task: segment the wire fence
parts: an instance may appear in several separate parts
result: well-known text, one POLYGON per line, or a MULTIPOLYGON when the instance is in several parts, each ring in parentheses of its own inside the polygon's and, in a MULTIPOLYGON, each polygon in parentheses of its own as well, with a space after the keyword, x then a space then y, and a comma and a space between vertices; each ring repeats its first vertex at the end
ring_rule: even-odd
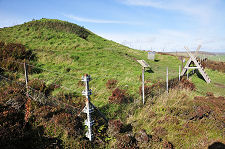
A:
MULTIPOLYGON (((26 65, 31 67, 41 69, 41 70, 49 72, 54 74, 58 76, 56 78, 55 76, 53 77, 47 78, 50 79, 54 80, 54 82, 60 82, 60 81, 64 76, 68 76, 70 79, 75 80, 79 80, 82 78, 77 78, 73 76, 65 74, 58 72, 52 71, 36 66, 29 64, 26 63, 26 65)), ((59 87, 65 90, 72 91, 73 91, 73 90, 65 86, 54 83, 51 83, 51 84, 59 87)), ((24 65, 24 61, 23 63, 18 61, 3 59, 1 60, 5 60, 9 61, 22 65, 24 65)), ((19 72, 11 70, 1 67, 0 68, 2 69, 9 72, 17 73, 19 72)), ((42 78, 42 82, 43 81, 47 84, 48 81, 47 81, 42 78)), ((40 78, 35 78, 38 79, 40 78)))
MULTIPOLYGON (((48 72, 54 75, 55 75, 57 76, 49 77, 48 75, 48 80, 54 80, 54 82, 60 82, 60 79, 64 78, 65 76, 69 77, 67 78, 73 81, 80 81, 81 79, 81 77, 75 77, 69 74, 62 73, 60 72, 52 71, 48 69, 43 68, 38 66, 33 65, 29 63, 26 63, 27 66, 33 68, 41 70, 44 72, 48 72)), ((103 72, 99 73, 98 71, 98 75, 93 75, 92 78, 93 79, 99 80, 100 79, 102 80, 115 78, 119 77, 115 75, 104 74, 108 72, 106 71, 105 71, 102 73, 103 72)), ((54 83, 51 84, 53 85, 60 86, 62 88, 69 91, 73 91, 73 90, 65 86, 54 83)), ((16 61, 15 60, 1 59, 2 60, 9 61, 22 65, 24 65, 24 62, 16 61)), ((1 67, 0 68, 2 68, 4 70, 14 72, 12 73, 16 73, 18 72, 14 71, 1 67)), ((47 81, 42 78, 42 82, 43 80, 46 83, 50 81, 47 81)), ((67 84, 70 86, 75 84, 70 83, 72 84, 67 84)), ((124 64, 120 64, 118 65, 122 65, 124 64)))
MULTIPOLYGON (((72 76, 73 75, 63 73, 40 67, 41 66, 36 66, 30 63, 25 63, 21 61, 11 60, 5 59, 1 59, 3 60, 12 61, 10 62, 16 63, 20 65, 25 65, 28 67, 41 70, 44 72, 47 72, 57 76, 46 75, 48 76, 43 78, 40 74, 36 78, 37 79, 42 78, 40 79, 46 83, 44 84, 50 84, 62 89, 70 92, 74 92, 78 87, 74 87, 75 84, 74 83, 75 80, 79 81, 81 80, 81 76, 80 78, 72 76), (63 82, 64 77, 68 77, 67 79, 71 80, 69 83, 67 80, 67 83, 63 85, 61 85, 62 80, 63 82), (46 79, 47 77, 47 81, 46 79)), ((144 79, 146 79, 145 82, 146 83, 149 85, 148 83, 149 81, 156 85, 154 86, 158 86, 158 91, 156 92, 160 92, 160 93, 167 89, 166 82, 166 68, 165 70, 165 75, 163 74, 161 74, 160 79, 157 75, 157 77, 154 75, 149 75, 144 79), (148 79, 151 78, 151 80, 148 79)), ((118 79, 118 77, 122 77, 121 76, 114 74, 104 74, 108 72, 106 71, 104 71, 99 73, 96 75, 95 73, 92 77, 92 79, 97 80, 105 80, 118 79)), ((4 70, 14 72, 12 73, 16 73, 17 72, 1 67, 0 68, 1 68, 4 70)), ((129 83, 130 78, 125 78, 129 83)), ((81 82, 77 82, 76 86, 77 85, 79 86, 79 83, 83 83, 81 82)), ((42 98, 42 96, 41 96, 37 98, 41 100, 42 98)), ((35 78, 35 75, 30 76, 33 78, 35 78)), ((170 73, 169 74, 170 79, 172 77, 170 73)), ((139 78, 140 83, 141 82, 141 78, 139 78)), ((93 91, 95 91, 95 88, 93 88, 93 91)), ((174 72, 172 72, 173 74, 174 76, 174 72)), ((169 70, 172 71, 174 70, 169 70)), ((141 76, 141 71, 140 74, 141 76)), ((36 94, 35 97, 37 96, 36 94)))
MULTIPOLYGON (((40 91, 33 88, 29 86, 26 86, 26 84, 18 81, 12 80, 2 75, 0 75, 1 80, 3 79, 8 82, 12 83, 12 82, 17 84, 21 86, 24 90, 27 87, 28 91, 28 97, 37 102, 43 105, 47 105, 56 107, 60 107, 60 108, 65 110, 66 112, 70 112, 72 114, 79 114, 84 107, 84 105, 77 105, 76 107, 70 104, 66 103, 62 101, 61 101, 55 97, 46 95, 40 91)), ((1 82, 3 82, 2 80, 1 82)))
MULTIPOLYGON (((26 65, 32 67, 32 68, 36 68, 47 72, 52 73, 56 75, 66 76, 71 77, 71 78, 76 80, 80 80, 82 78, 78 78, 71 75, 58 72, 49 70, 50 69, 46 69, 38 66, 35 66, 29 63, 26 63, 26 65)), ((21 62, 13 60, 5 59, 0 59, 2 60, 9 61, 19 64, 24 65, 24 62, 21 62)))

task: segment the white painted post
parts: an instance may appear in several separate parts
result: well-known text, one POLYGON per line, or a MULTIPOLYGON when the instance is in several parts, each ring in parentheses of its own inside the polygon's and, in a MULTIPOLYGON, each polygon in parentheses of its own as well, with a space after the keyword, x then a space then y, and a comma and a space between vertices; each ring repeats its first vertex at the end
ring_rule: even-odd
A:
POLYGON ((85 121, 85 125, 88 126, 88 131, 86 133, 86 137, 91 141, 92 141, 94 136, 92 132, 92 127, 94 123, 94 121, 92 121, 91 116, 91 114, 93 111, 94 110, 92 105, 90 104, 90 100, 91 90, 89 88, 89 82, 91 78, 90 77, 87 73, 83 78, 82 76, 82 81, 85 82, 85 89, 82 93, 82 95, 86 96, 86 105, 83 110, 83 112, 87 114, 87 119, 85 121))
POLYGON ((180 70, 181 72, 180 64, 179 66, 179 82, 180 80, 180 70))
POLYGON ((166 81, 166 88, 168 94, 168 66, 167 68, 166 81))
POLYGON ((145 103, 145 98, 144 85, 144 74, 145 68, 143 66, 142 71, 142 92, 143 104, 145 103))
POLYGON ((188 68, 187 70, 187 81, 188 79, 188 68))
POLYGON ((25 59, 24 61, 24 73, 25 77, 26 89, 26 94, 27 98, 29 93, 28 92, 28 80, 29 82, 28 74, 27 65, 25 59))

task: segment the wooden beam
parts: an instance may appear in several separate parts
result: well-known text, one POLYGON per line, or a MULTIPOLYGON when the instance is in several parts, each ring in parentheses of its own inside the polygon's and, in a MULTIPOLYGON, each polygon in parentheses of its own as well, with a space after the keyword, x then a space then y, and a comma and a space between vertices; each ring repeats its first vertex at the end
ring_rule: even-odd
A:
POLYGON ((186 69, 200 69, 202 67, 183 67, 186 69))
POLYGON ((209 83, 212 81, 210 79, 204 70, 200 63, 200 62, 197 61, 196 57, 192 55, 192 54, 187 47, 183 47, 185 48, 187 52, 190 57, 189 62, 188 60, 189 63, 187 63, 185 67, 187 67, 184 69, 182 70, 184 70, 183 75, 188 69, 187 68, 189 68, 189 64, 191 63, 192 60, 196 66, 197 66, 200 73, 208 84, 209 83))

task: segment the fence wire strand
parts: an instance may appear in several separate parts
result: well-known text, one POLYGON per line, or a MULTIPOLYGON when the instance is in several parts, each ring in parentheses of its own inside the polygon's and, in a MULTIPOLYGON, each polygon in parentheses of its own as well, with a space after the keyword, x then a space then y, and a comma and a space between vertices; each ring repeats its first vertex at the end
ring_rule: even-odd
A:
MULTIPOLYGON (((70 77, 76 80, 80 80, 80 78, 75 77, 71 75, 66 74, 54 71, 51 71, 47 69, 32 65, 33 64, 26 63, 26 65, 31 67, 40 69, 48 72, 53 73, 56 75, 61 75, 70 77)), ((2 60, 14 62, 19 64, 24 65, 24 63, 22 62, 12 60, 4 59, 0 59, 2 60)))
MULTIPOLYGON (((35 89, 29 86, 28 87, 28 96, 35 101, 40 103, 44 105, 57 106, 58 106, 63 109, 73 114, 77 114, 80 113, 81 110, 79 110, 79 107, 75 107, 71 105, 61 101, 55 98, 56 97, 48 96, 48 97, 43 93, 38 90, 35 89)), ((14 82, 24 87, 23 89, 26 88, 26 85, 17 81, 15 81, 1 75, 0 76, 0 77, 6 80, 7 81, 14 82)), ((83 109, 84 106, 83 105, 80 109, 83 109)))

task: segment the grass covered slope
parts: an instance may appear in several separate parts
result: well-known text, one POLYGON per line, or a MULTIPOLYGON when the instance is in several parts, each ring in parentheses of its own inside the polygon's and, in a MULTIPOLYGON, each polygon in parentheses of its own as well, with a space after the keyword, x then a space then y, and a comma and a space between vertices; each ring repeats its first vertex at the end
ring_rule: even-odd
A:
MULTIPOLYGON (((75 97, 79 97, 84 87, 81 82, 81 76, 87 73, 91 75, 92 79, 90 83, 90 87, 93 91, 93 95, 91 95, 91 101, 110 119, 121 119, 125 127, 132 124, 132 131, 131 138, 135 137, 134 133, 138 133, 141 129, 145 129, 150 136, 150 140, 146 145, 146 147, 158 148, 162 147, 164 143, 168 145, 168 141, 178 148, 195 148, 199 145, 198 141, 203 142, 203 147, 211 144, 215 141, 220 141, 224 138, 222 125, 223 117, 217 115, 224 113, 224 109, 218 104, 218 100, 224 106, 223 99, 214 99, 214 95, 211 102, 205 99, 195 99, 195 96, 204 96, 208 92, 213 92, 215 96, 225 96, 225 74, 221 72, 205 69, 213 83, 208 84, 201 79, 195 74, 190 77, 190 81, 194 83, 196 90, 191 91, 184 89, 172 89, 168 94, 162 93, 165 91, 166 67, 169 69, 169 80, 178 76, 178 67, 181 63, 176 56, 156 54, 156 61, 151 61, 147 59, 147 53, 144 51, 134 50, 103 38, 80 26, 64 21, 49 19, 41 19, 12 27, 0 29, 0 41, 7 43, 17 43, 22 44, 35 55, 35 60, 30 63, 45 70, 29 73, 30 80, 37 78, 45 81, 47 87, 54 83, 64 86, 65 88, 54 88, 50 94, 60 95, 62 91, 65 93, 71 93, 75 97), (146 90, 151 95, 146 99, 147 103, 143 107, 141 97, 139 93, 139 88, 141 85, 141 66, 136 60, 143 59, 150 65, 150 69, 146 69, 145 76, 146 90), (202 111, 204 118, 196 118, 192 119, 198 111, 198 106, 200 110, 209 107, 209 111, 202 111), (126 102, 119 104, 111 101, 118 100, 126 98, 126 102), (205 138, 200 137, 200 134, 205 135, 205 138), (212 104, 205 107, 205 103, 212 104), (204 114, 209 114, 209 118, 204 114), (205 133, 204 130, 210 130, 205 133), (61 74, 53 73, 57 72, 61 74)), ((122 138, 129 136, 125 131, 121 131, 118 135, 111 137, 109 132, 107 136, 103 136, 103 142, 107 144, 101 148, 117 146, 122 146, 127 142, 132 142, 130 146, 136 146, 132 140, 122 138)), ((51 135, 62 140, 65 144, 68 139, 62 128, 62 134, 58 135, 52 131, 48 131, 51 135)), ((95 132, 101 132, 100 128, 105 130, 107 126, 102 126, 95 132)), ((72 143, 78 141, 70 138, 72 143)), ((34 117, 38 117, 38 112, 35 113, 34 117)), ((23 74, 21 74, 19 79, 23 78, 23 74)))
MULTIPOLYGON (((130 49, 111 41, 106 40, 96 35, 85 29, 85 35, 87 31, 88 36, 85 40, 75 33, 67 30, 67 25, 74 27, 70 23, 57 20, 41 19, 42 20, 33 21, 20 25, 8 28, 0 29, 0 40, 7 42, 14 42, 23 44, 37 54, 38 60, 38 66, 53 71, 69 74, 78 79, 86 73, 90 74, 93 78, 91 84, 92 88, 95 92, 95 95, 101 95, 100 98, 107 98, 109 94, 106 89, 105 84, 108 79, 117 79, 119 83, 119 87, 128 89, 130 93, 134 95, 137 93, 140 84, 141 66, 135 61, 138 59, 145 59, 147 62, 147 57, 145 52, 130 49), (59 24, 61 30, 58 30, 56 25, 51 27, 51 24, 59 24), (65 70, 71 70, 68 72, 65 70), (106 94, 106 96, 102 94, 106 94)), ((166 68, 167 65, 171 71, 170 78, 177 76, 178 69, 177 71, 179 61, 176 58, 158 55, 159 62, 148 61, 154 73, 146 73, 147 79, 155 80, 159 78, 164 79, 166 68), (172 60, 168 60, 169 57, 172 60)), ((78 80, 72 80, 67 77, 63 77, 63 79, 59 80, 63 85, 76 91, 79 93, 83 89, 78 89, 77 84, 78 80)), ((48 73, 44 72, 37 75, 50 82, 55 82, 58 77, 48 73)))
MULTIPOLYGON (((50 19, 40 19, 42 20, 37 20, 13 27, 0 29, 0 41, 19 43, 26 45, 28 49, 32 49, 37 54, 38 60, 38 65, 46 69, 71 75, 79 80, 82 75, 87 73, 93 76, 93 80, 91 83, 92 88, 95 92, 95 95, 99 98, 101 102, 110 95, 106 89, 105 84, 109 79, 115 79, 119 81, 118 86, 127 89, 129 93, 135 96, 135 98, 140 98, 136 95, 140 84, 141 66, 135 61, 138 59, 145 59, 150 65, 151 70, 145 73, 147 82, 154 83, 160 80, 165 81, 166 67, 169 67, 169 79, 178 76, 178 66, 180 65, 180 61, 175 57, 167 55, 156 55, 157 61, 151 61, 147 60, 147 53, 143 51, 134 50, 118 44, 114 42, 106 40, 83 28, 71 23, 63 21, 50 19)), ((79 89, 77 85, 78 80, 72 80, 69 78, 64 76, 61 80, 55 80, 59 78, 46 72, 43 72, 37 76, 50 82, 55 82, 57 81, 78 93, 83 89, 79 89)), ((217 95, 224 95, 221 91, 217 95)))

